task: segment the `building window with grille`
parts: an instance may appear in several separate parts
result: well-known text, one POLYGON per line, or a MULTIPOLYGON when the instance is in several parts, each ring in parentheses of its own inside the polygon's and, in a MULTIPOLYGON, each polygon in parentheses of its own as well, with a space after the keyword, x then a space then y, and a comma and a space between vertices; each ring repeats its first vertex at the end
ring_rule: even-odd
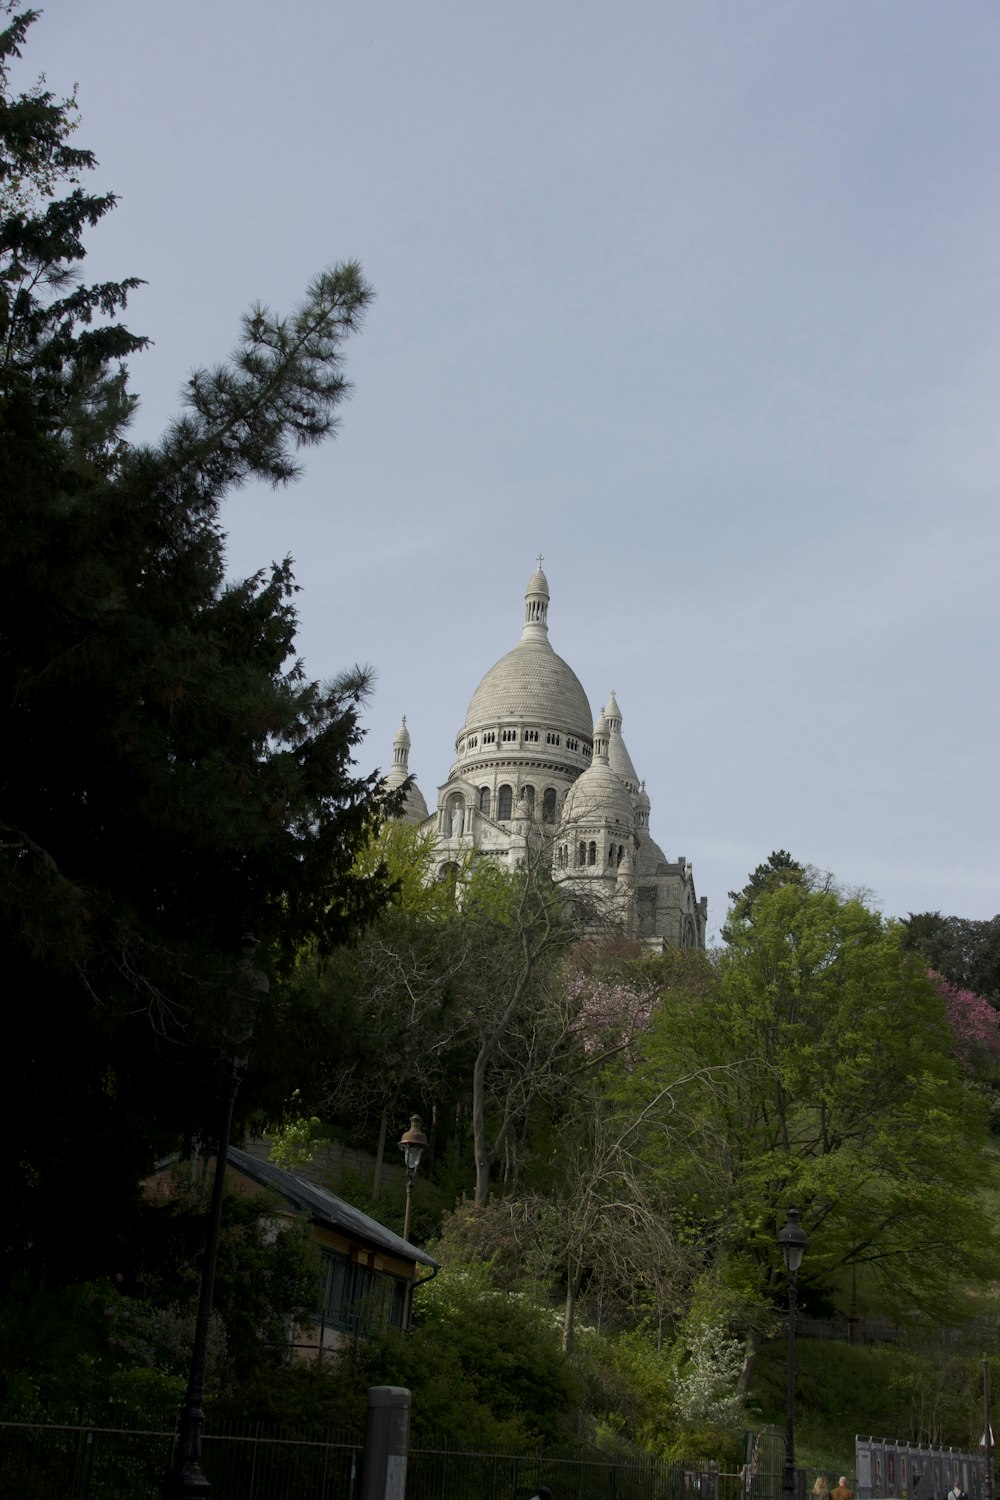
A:
POLYGON ((589 843, 588 850, 587 863, 592 866, 596 864, 596 842, 592 841, 589 843))
POLYGON ((491 798, 490 789, 487 785, 480 788, 478 801, 479 811, 484 814, 489 815, 491 798))
POLYGON ((497 817, 501 820, 510 819, 512 812, 512 788, 508 783, 499 787, 497 795, 497 817))
POLYGON ((381 1332, 390 1327, 403 1328, 406 1310, 407 1286, 405 1279, 354 1262, 346 1256, 323 1249, 323 1294, 320 1317, 325 1326, 369 1334, 381 1332))
POLYGON ((542 802, 542 816, 543 822, 551 824, 555 822, 556 814, 556 790, 551 787, 545 789, 542 802))

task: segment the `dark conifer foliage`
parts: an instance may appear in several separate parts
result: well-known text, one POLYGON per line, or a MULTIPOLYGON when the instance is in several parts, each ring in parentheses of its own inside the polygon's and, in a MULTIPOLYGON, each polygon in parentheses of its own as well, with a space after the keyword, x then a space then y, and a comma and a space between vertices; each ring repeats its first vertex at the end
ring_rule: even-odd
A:
POLYGON ((136 1181, 155 1150, 213 1124, 218 1090, 209 1080, 238 983, 241 935, 250 929, 263 944, 257 960, 275 979, 304 947, 326 951, 382 906, 384 881, 351 877, 354 850, 378 813, 374 779, 357 775, 352 759, 368 674, 357 668, 325 686, 308 680, 294 654, 294 584, 287 559, 236 585, 227 584, 219 508, 228 492, 252 479, 283 485, 296 475, 296 450, 330 434, 345 390, 341 350, 372 296, 356 265, 345 263, 319 275, 290 319, 254 308, 228 363, 190 379, 184 411, 157 446, 131 445, 125 433, 133 404, 123 362, 144 346, 119 320, 135 279, 86 287, 78 277, 85 233, 115 205, 112 195, 88 196, 78 181, 95 163, 90 153, 71 146, 76 104, 42 88, 12 94, 9 76, 35 14, 7 9, 0 41, 0 721, 0 909, 9 1022, 3 1160, 6 1270, 28 1263, 38 1275, 104 1272, 136 1181))
POLYGON ((903 922, 905 946, 921 955, 928 966, 958 988, 972 991, 988 999, 995 1007, 1000 1008, 1000 915, 980 920, 949 916, 933 911, 907 915, 903 922))

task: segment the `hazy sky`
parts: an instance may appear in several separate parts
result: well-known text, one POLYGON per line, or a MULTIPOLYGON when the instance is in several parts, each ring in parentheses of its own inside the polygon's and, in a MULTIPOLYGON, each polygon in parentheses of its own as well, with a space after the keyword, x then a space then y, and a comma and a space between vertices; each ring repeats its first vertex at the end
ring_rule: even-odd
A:
POLYGON ((978 917, 1000 910, 997 664, 1000 436, 1000 9, 993 0, 619 0, 512 0, 492 7, 472 0, 287 0, 49 0, 20 72, 63 93, 77 81, 83 120, 76 139, 101 160, 91 186, 120 193, 120 207, 92 237, 87 276, 144 276, 127 318, 156 345, 133 364, 141 438, 159 432, 190 369, 225 356, 252 300, 290 311, 317 269, 356 257, 378 297, 346 360, 355 389, 337 441, 306 454, 306 477, 290 491, 243 491, 226 509, 234 575, 291 553, 300 585, 301 649, 310 675, 323 678, 360 659, 377 671, 362 765, 387 767, 401 713, 412 730, 411 766, 431 803, 479 677, 519 638, 524 586, 541 551, 551 586, 550 639, 579 675, 595 712, 615 688, 627 745, 652 798, 652 832, 671 857, 689 856, 715 931, 731 890, 775 847, 872 890, 887 913, 933 908, 978 917))

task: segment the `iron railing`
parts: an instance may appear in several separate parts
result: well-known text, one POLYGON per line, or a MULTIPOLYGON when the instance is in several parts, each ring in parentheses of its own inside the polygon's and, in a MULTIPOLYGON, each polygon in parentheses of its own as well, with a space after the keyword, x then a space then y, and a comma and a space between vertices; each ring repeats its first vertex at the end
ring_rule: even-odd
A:
MULTIPOLYGON (((761 1461, 737 1474, 722 1471, 717 1464, 672 1462, 630 1453, 611 1455, 587 1448, 549 1450, 528 1454, 410 1449, 406 1473, 406 1500, 525 1500, 546 1483, 557 1500, 780 1500, 781 1470, 761 1461)), ((149 1429, 0 1421, 0 1493, 24 1500, 153 1500, 159 1493, 157 1482, 171 1468, 176 1434, 149 1429)), ((355 1500, 362 1450, 360 1436, 324 1431, 295 1435, 257 1425, 216 1423, 205 1427, 202 1439, 202 1466, 212 1485, 212 1500, 355 1500)))

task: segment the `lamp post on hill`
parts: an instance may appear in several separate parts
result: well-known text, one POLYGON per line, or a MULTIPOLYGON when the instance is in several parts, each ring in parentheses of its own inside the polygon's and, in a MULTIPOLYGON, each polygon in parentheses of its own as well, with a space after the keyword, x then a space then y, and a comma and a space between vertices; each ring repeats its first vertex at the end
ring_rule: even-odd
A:
POLYGON ((212 1485, 200 1470, 200 1439, 204 1416, 204 1392, 208 1342, 221 1231, 225 1179, 235 1101, 248 1060, 256 1008, 270 987, 266 976, 252 965, 258 941, 248 934, 243 937, 240 965, 228 999, 228 1013, 223 1034, 223 1055, 227 1069, 227 1085, 218 1142, 199 1299, 188 1384, 179 1424, 177 1448, 172 1468, 159 1485, 166 1500, 197 1500, 208 1495, 212 1485))
POLYGON ((403 1154, 407 1176, 403 1239, 409 1241, 413 1182, 424 1150, 428 1144, 427 1138, 424 1132, 422 1119, 419 1115, 413 1114, 410 1121, 410 1127, 402 1136, 399 1142, 399 1146, 403 1154))
POLYGON ((809 1238, 800 1225, 798 1209, 788 1210, 788 1221, 778 1234, 777 1239, 788 1273, 788 1336, 786 1426, 786 1448, 782 1490, 783 1500, 796 1500, 796 1484, 794 1441, 795 1363, 795 1337, 797 1276, 809 1238))

